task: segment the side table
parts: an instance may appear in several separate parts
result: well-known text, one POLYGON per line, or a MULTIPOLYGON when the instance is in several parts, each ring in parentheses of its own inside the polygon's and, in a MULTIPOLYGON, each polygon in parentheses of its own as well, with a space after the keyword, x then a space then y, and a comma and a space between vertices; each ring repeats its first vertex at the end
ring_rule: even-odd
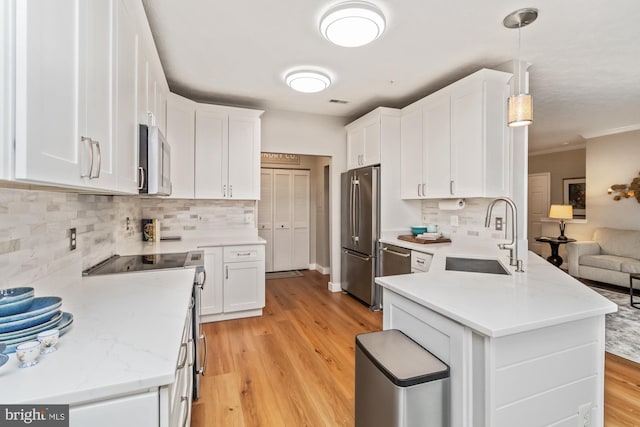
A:
POLYGON ((633 281, 636 280, 640 281, 640 276, 639 272, 634 274, 630 274, 630 305, 635 308, 640 309, 640 302, 634 302, 634 292, 633 281))
POLYGON ((534 240, 541 242, 547 243, 550 245, 552 254, 546 260, 559 268, 563 261, 562 257, 558 254, 559 244, 565 244, 570 242, 574 242, 577 240, 569 238, 565 239, 561 239, 550 237, 538 237, 534 240))

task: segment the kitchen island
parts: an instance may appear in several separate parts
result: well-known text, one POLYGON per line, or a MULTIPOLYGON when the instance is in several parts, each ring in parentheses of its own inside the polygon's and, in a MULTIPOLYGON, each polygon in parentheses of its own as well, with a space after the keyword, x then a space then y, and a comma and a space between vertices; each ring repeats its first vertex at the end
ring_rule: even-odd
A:
POLYGON ((470 427, 529 426, 576 426, 579 418, 591 417, 591 426, 602 426, 603 419, 605 328, 605 314, 616 311, 617 306, 533 253, 529 253, 524 273, 515 273, 515 267, 509 267, 507 257, 493 245, 453 244, 433 251, 434 255, 429 272, 376 278, 376 282, 383 287, 383 328, 400 330, 451 366, 450 425, 470 427), (499 260, 510 274, 504 275, 445 270, 447 256, 499 260))
POLYGON ((190 307, 194 274, 193 268, 87 277, 81 277, 76 273, 63 270, 34 284, 36 296, 54 295, 62 297, 62 310, 73 314, 74 318, 71 328, 60 340, 56 352, 40 356, 40 363, 32 368, 20 369, 15 354, 11 354, 9 362, 0 368, 0 401, 4 404, 69 404, 71 408, 70 426, 90 425, 95 426, 168 426, 171 409, 167 406, 172 398, 177 380, 177 367, 185 356, 183 343, 185 330, 190 321, 190 307))

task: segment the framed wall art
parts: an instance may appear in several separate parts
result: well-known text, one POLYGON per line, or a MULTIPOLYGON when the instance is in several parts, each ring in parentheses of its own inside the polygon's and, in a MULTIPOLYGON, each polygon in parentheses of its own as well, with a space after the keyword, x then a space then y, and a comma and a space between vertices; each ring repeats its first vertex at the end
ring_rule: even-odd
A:
POLYGON ((565 178, 563 181, 563 204, 572 205, 574 218, 586 218, 586 178, 565 178))

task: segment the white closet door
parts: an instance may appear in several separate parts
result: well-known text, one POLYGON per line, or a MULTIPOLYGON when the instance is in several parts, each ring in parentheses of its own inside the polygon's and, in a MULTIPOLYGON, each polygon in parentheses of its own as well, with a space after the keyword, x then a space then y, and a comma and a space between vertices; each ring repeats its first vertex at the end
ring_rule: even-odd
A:
POLYGON ((293 255, 291 242, 292 238, 291 203, 291 172, 287 170, 274 170, 273 205, 274 224, 273 264, 274 271, 292 270, 292 257, 293 255))
POLYGON ((309 268, 309 171, 297 171, 292 171, 292 184, 293 188, 292 195, 292 216, 293 222, 292 251, 293 255, 292 264, 292 269, 305 269, 309 268))
POLYGON ((261 169, 261 176, 260 199, 258 205, 258 232, 259 236, 266 240, 265 253, 265 269, 267 273, 273 271, 273 169, 261 169))

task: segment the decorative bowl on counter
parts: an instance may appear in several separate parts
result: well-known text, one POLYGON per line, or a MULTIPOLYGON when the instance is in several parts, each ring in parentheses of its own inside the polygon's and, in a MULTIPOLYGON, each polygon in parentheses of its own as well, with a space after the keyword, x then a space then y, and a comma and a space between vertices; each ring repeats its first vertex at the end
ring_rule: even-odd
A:
POLYGON ((411 231, 414 236, 424 233, 427 231, 427 227, 422 225, 420 226, 411 226, 411 231))
POLYGON ((19 288, 13 288, 0 290, 0 317, 8 316, 26 311, 32 304, 34 296, 34 289, 30 287, 23 287, 19 288))

